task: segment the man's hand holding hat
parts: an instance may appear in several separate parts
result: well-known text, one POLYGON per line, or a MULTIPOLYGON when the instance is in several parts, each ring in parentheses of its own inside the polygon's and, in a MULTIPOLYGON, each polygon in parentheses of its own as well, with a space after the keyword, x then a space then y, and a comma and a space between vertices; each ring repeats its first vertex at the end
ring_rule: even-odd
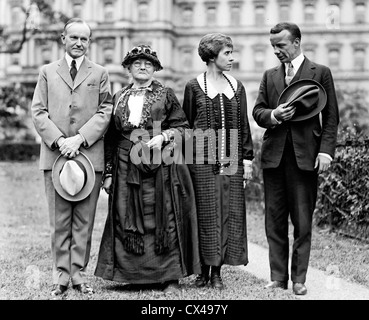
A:
POLYGON ((275 118, 279 121, 284 121, 288 120, 295 121, 301 121, 309 119, 319 114, 325 106, 327 101, 327 95, 323 86, 314 80, 310 79, 301 79, 292 83, 287 87, 284 90, 281 94, 278 100, 278 106, 273 113, 275 118), (293 112, 291 108, 291 106, 295 107, 293 112))
POLYGON ((59 146, 59 150, 63 156, 71 158, 73 158, 79 154, 79 149, 82 143, 84 143, 84 140, 80 133, 76 135, 72 137, 64 138, 64 140, 63 141, 61 137, 58 141, 59 146))
POLYGON ((277 120, 281 122, 290 120, 294 115, 296 110, 296 107, 292 104, 293 105, 288 105, 288 103, 281 103, 273 112, 274 116, 277 120))

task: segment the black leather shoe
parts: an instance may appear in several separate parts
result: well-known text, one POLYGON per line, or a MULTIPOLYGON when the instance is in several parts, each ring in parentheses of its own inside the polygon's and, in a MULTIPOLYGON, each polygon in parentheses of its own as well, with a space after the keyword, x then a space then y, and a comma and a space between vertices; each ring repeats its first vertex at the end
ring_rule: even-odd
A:
POLYGON ((80 283, 82 284, 74 285, 73 284, 73 289, 74 289, 78 291, 83 294, 88 294, 90 295, 94 293, 94 291, 89 285, 85 283, 80 283))
POLYGON ((54 284, 51 292, 51 296, 55 297, 58 296, 62 295, 63 294, 67 291, 68 287, 63 285, 57 284, 55 284, 55 286, 54 284))
POLYGON ((273 281, 271 282, 264 287, 264 288, 269 289, 273 289, 280 288, 286 290, 288 287, 287 281, 273 281))
POLYGON ((305 285, 306 284, 300 283, 293 283, 293 291, 295 295, 306 295, 307 293, 307 289, 305 285))
POLYGON ((221 290, 223 289, 223 282, 221 276, 221 266, 212 266, 211 269, 211 284, 213 288, 221 290))
POLYGON ((220 274, 213 273, 211 276, 211 283, 212 287, 216 289, 221 290, 224 288, 223 282, 221 277, 220 274))
POLYGON ((198 275, 197 276, 197 277, 195 281, 195 286, 199 288, 202 287, 206 286, 209 280, 209 276, 204 274, 200 274, 198 275))

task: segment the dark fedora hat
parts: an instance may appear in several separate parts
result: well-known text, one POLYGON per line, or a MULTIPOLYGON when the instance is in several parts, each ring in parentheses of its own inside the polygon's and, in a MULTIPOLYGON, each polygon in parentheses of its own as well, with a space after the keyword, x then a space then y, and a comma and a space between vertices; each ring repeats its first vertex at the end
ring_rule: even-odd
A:
POLYGON ((292 105, 296 107, 295 115, 289 121, 302 121, 308 119, 317 115, 322 111, 326 104, 327 100, 327 96, 326 92, 324 88, 321 84, 314 80, 310 79, 301 79, 297 81, 292 83, 286 88, 284 90, 279 97, 277 105, 279 105, 283 103, 287 103, 287 107, 292 105))
POLYGON ((152 62, 154 66, 156 71, 159 71, 163 69, 163 68, 157 56, 156 52, 152 50, 152 48, 148 45, 142 44, 132 48, 126 55, 122 63, 122 67, 126 68, 130 65, 136 60, 141 58, 142 59, 146 59, 152 62))
POLYGON ((81 152, 71 160, 61 155, 54 162, 52 170, 52 179, 55 189, 61 197, 69 201, 80 201, 86 198, 92 191, 95 184, 95 173, 93 165, 86 155, 81 152))

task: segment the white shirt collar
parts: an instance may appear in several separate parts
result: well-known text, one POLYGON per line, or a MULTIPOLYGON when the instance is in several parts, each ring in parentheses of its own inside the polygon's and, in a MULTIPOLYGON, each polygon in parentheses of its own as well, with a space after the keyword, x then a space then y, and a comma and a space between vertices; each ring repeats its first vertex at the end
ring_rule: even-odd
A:
MULTIPOLYGON (((291 62, 295 71, 295 73, 296 73, 302 64, 305 58, 302 52, 301 52, 299 56, 298 56, 293 60, 291 62)), ((288 67, 288 63, 285 63, 285 69, 286 71, 288 67)))
MULTIPOLYGON (((207 94, 210 99, 212 99, 216 97, 216 96, 221 93, 219 92, 213 87, 209 81, 207 81, 207 94)), ((231 86, 228 85, 224 91, 225 92, 221 92, 229 99, 233 99, 234 93, 231 87, 231 86)), ((204 72, 197 77, 197 80, 202 90, 205 92, 204 77, 204 72)), ((235 91, 237 91, 237 80, 233 77, 231 75, 227 74, 226 76, 230 81, 235 91)))
POLYGON ((76 59, 74 59, 67 53, 65 53, 65 58, 67 62, 69 69, 71 68, 71 64, 72 60, 75 60, 76 61, 76 65, 77 71, 78 71, 83 61, 85 56, 84 55, 76 59))

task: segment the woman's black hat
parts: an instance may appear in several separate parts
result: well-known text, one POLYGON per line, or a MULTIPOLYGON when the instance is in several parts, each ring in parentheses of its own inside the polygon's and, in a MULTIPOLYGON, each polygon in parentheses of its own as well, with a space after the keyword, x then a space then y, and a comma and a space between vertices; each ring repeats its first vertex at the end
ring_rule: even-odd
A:
POLYGON ((150 46, 142 44, 137 46, 136 46, 129 51, 125 57, 122 63, 122 66, 126 68, 130 65, 136 60, 142 58, 146 59, 153 63, 154 66, 156 71, 159 71, 163 69, 163 68, 157 56, 156 52, 152 50, 150 46))

